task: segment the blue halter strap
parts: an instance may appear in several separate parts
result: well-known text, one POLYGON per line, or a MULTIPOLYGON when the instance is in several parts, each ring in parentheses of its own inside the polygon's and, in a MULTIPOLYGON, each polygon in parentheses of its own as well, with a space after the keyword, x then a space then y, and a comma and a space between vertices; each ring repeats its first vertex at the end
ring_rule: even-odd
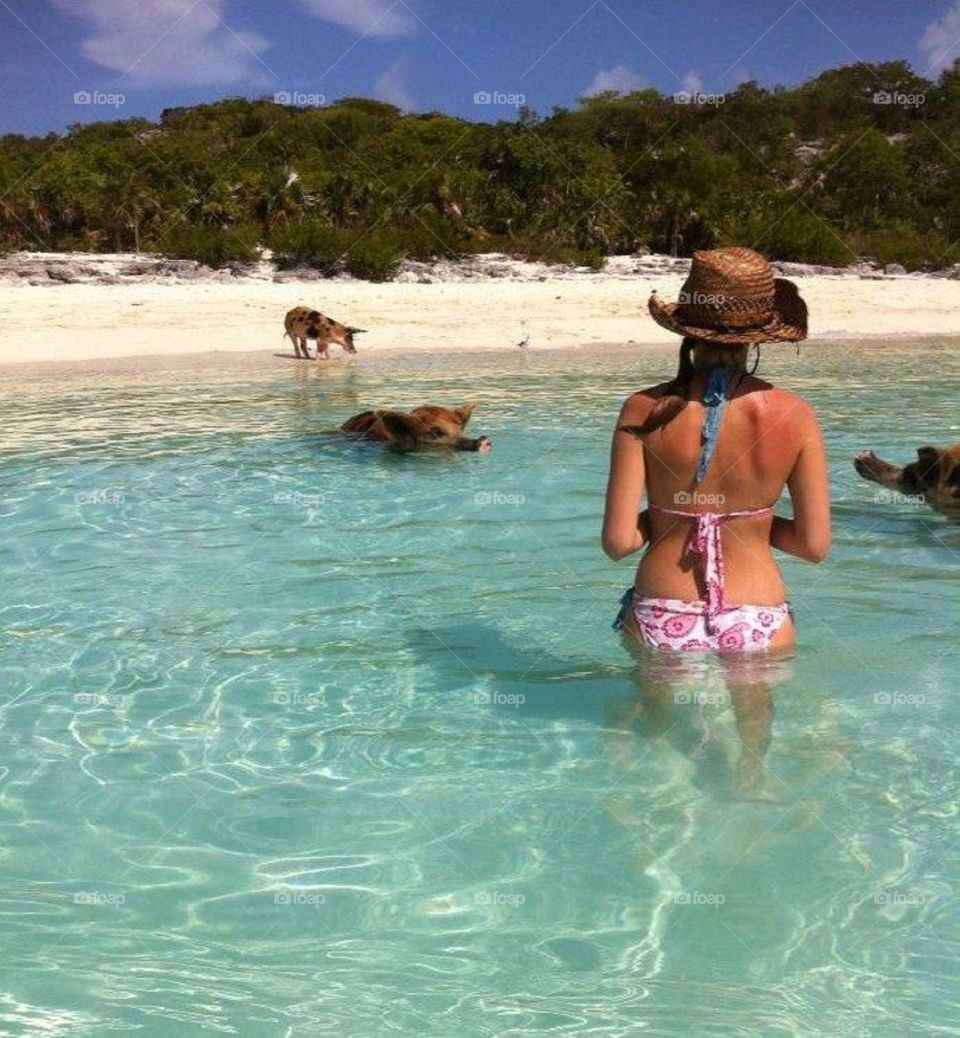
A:
POLYGON ((729 382, 734 369, 725 365, 715 365, 709 372, 708 382, 703 399, 707 409, 701 432, 701 449, 696 474, 696 484, 702 482, 715 452, 717 439, 728 400, 729 382))

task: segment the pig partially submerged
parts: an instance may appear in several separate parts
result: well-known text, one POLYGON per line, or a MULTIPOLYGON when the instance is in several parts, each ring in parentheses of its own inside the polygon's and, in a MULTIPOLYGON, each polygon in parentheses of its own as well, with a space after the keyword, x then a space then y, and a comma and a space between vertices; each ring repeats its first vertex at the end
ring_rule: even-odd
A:
POLYGON ((880 459, 871 451, 862 452, 855 457, 854 466, 862 477, 905 495, 923 497, 929 505, 941 512, 960 517, 960 444, 945 447, 923 446, 917 449, 917 460, 901 467, 880 459))
POLYGON ((342 433, 384 444, 395 450, 406 451, 437 449, 486 452, 493 448, 489 437, 470 438, 462 435, 476 405, 472 401, 455 408, 436 406, 422 406, 408 412, 385 409, 366 411, 350 418, 338 429, 342 433))

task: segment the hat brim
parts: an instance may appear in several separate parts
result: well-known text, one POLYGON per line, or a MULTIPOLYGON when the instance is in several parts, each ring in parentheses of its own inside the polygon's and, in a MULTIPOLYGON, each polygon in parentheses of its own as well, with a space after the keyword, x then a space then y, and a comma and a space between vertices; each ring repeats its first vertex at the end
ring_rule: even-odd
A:
POLYGON ((704 341, 735 345, 749 345, 772 342, 797 342, 807 338, 807 307, 794 283, 786 279, 776 278, 774 282, 774 297, 772 317, 761 326, 750 328, 732 328, 718 325, 710 327, 694 325, 679 319, 677 311, 682 304, 662 302, 654 291, 647 305, 651 316, 660 326, 679 335, 693 337, 704 341))

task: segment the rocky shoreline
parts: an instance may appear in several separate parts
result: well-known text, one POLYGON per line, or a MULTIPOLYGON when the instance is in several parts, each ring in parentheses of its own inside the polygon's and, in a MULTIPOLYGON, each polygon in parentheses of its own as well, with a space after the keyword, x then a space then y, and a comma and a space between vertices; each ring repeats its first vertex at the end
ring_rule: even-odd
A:
MULTIPOLYGON (((75 284, 121 285, 150 283, 180 285, 193 283, 234 284, 245 281, 278 283, 319 281, 350 282, 357 280, 344 273, 329 277, 310 267, 279 268, 266 252, 259 262, 248 264, 236 263, 217 270, 191 259, 178 259, 148 254, 112 254, 19 252, 0 257, 0 281, 2 285, 44 287, 75 284)), ((401 284, 459 283, 478 280, 502 280, 515 282, 632 280, 641 277, 683 275, 689 267, 689 260, 656 254, 608 257, 603 270, 520 260, 501 254, 492 253, 430 262, 404 261, 395 281, 401 284)), ((783 262, 773 264, 781 275, 798 278, 817 276, 867 280, 883 280, 907 277, 912 278, 960 280, 960 263, 940 271, 908 274, 900 264, 881 266, 867 258, 844 268, 783 262)))

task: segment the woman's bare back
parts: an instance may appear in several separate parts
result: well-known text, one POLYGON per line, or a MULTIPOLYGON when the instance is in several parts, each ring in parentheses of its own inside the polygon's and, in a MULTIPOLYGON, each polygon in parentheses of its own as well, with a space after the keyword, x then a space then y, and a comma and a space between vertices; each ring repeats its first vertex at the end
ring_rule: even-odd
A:
MULTIPOLYGON (((701 399, 707 377, 700 373, 691 383, 688 404, 666 424, 641 436, 647 493, 650 506, 651 544, 638 569, 636 587, 642 596, 695 600, 703 598, 704 589, 698 584, 697 569, 686 551, 692 521, 659 510, 726 513, 768 508, 777 502, 796 464, 803 445, 811 413, 809 406, 796 395, 745 374, 727 405, 711 463, 703 481, 695 486, 694 478, 701 447, 701 434, 706 408, 701 399)), ((725 561, 727 603, 778 604, 786 597, 785 587, 770 547, 772 516, 768 513, 761 516, 730 519, 722 524, 721 535, 725 561)), ((623 424, 641 425, 657 402, 670 389, 669 384, 630 397, 624 410, 623 424)))

